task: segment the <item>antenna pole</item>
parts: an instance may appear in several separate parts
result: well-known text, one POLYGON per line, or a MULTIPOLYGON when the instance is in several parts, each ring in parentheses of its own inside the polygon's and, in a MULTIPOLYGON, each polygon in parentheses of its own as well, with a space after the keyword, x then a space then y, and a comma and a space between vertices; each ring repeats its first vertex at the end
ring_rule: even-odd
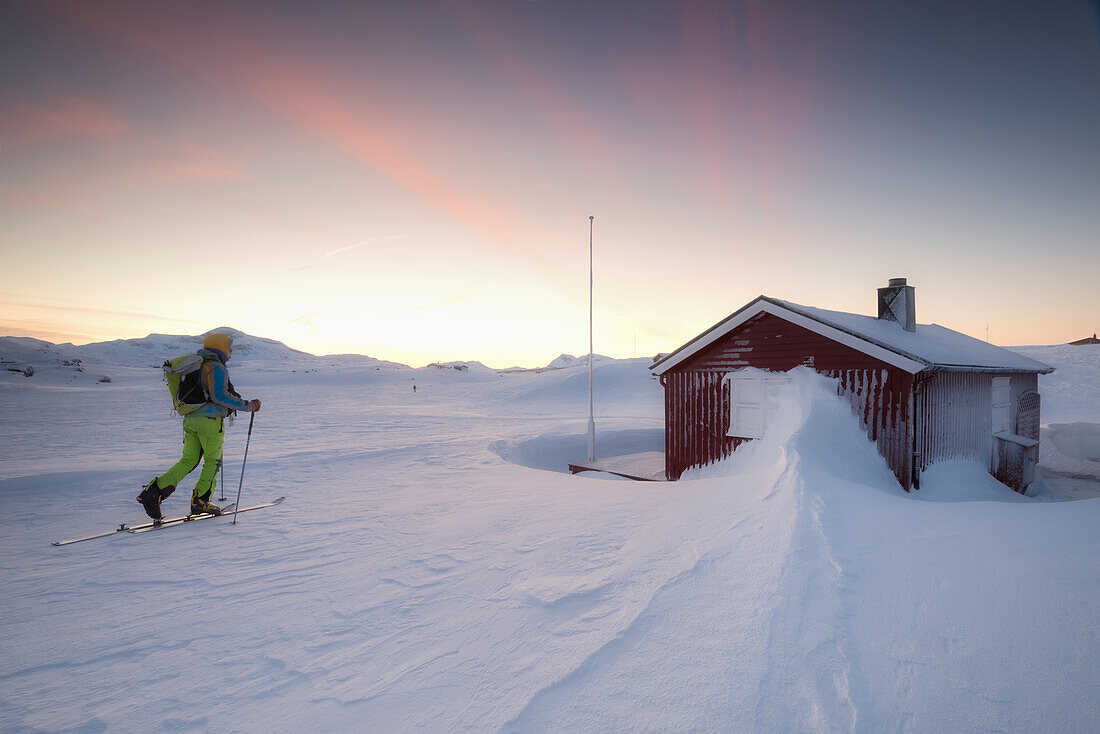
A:
POLYGON ((593 389, 593 259, 593 238, 594 216, 590 216, 590 292, 589 325, 590 339, 589 360, 589 393, 590 411, 588 425, 588 460, 592 462, 595 458, 595 435, 593 389))

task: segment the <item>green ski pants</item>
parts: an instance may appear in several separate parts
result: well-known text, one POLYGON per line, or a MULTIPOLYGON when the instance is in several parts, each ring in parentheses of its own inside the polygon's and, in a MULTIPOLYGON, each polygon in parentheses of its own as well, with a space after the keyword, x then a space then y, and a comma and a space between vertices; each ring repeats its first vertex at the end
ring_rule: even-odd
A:
POLYGON ((193 497, 208 500, 212 493, 221 462, 224 435, 223 418, 219 416, 195 415, 184 416, 183 426, 184 432, 182 458, 156 481, 161 488, 170 486, 174 487, 203 460, 203 467, 193 492, 193 497))

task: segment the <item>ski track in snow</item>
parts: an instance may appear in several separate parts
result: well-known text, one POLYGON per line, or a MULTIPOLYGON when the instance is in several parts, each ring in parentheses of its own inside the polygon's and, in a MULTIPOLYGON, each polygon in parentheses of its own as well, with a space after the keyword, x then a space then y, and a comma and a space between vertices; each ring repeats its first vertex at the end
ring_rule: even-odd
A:
POLYGON ((793 526, 779 589, 781 596, 769 621, 766 657, 770 664, 761 682, 753 729, 764 731, 854 731, 858 713, 851 695, 853 653, 846 641, 849 636, 844 623, 842 567, 834 556, 821 524, 822 497, 809 495, 803 483, 797 459, 789 463, 780 482, 789 485, 795 496, 794 506, 789 509, 793 526), (776 708, 773 702, 785 698, 787 706, 776 708))

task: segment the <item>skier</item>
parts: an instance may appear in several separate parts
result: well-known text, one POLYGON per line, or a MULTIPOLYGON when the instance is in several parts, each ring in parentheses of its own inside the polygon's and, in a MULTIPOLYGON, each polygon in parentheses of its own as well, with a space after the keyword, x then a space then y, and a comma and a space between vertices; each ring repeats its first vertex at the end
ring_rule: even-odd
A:
POLYGON ((182 458, 166 472, 145 485, 137 498, 151 519, 160 520, 162 516, 160 505, 175 489, 177 484, 203 460, 203 466, 191 498, 191 514, 221 514, 220 508, 209 501, 221 463, 225 416, 231 411, 244 410, 255 412, 260 411, 260 400, 244 400, 234 389, 229 379, 226 364, 232 353, 231 337, 223 333, 211 333, 203 339, 203 348, 196 353, 203 357, 201 380, 207 402, 199 409, 186 415, 183 422, 184 433, 182 458))

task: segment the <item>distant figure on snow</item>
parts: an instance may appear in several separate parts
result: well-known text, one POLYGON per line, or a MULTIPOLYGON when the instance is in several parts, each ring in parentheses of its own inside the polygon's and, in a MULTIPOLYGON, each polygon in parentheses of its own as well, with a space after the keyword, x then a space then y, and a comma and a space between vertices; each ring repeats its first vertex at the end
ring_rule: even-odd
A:
POLYGON ((203 348, 196 353, 203 359, 198 377, 205 402, 184 416, 183 454, 179 462, 144 486, 137 499, 151 518, 159 521, 162 517, 160 503, 175 490, 178 483, 203 460, 203 467, 191 497, 191 514, 221 514, 220 508, 209 501, 220 469, 224 434, 224 418, 232 411, 259 411, 262 403, 258 400, 245 400, 235 390, 230 382, 226 365, 232 353, 231 337, 223 333, 211 333, 203 339, 203 348))
POLYGON ((417 389, 416 385, 415 384, 412 386, 412 390, 415 394, 417 390, 417 389))

